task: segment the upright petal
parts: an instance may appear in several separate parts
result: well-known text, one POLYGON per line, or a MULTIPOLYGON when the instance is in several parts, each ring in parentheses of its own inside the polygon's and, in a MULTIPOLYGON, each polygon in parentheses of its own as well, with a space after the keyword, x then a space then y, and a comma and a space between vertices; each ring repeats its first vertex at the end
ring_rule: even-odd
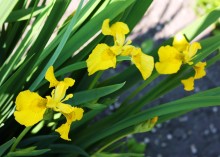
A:
POLYGON ((47 71, 45 75, 45 79, 49 81, 50 83, 50 84, 49 88, 57 86, 57 85, 59 82, 55 77, 54 73, 54 69, 53 66, 50 66, 47 71))
POLYGON ((65 78, 64 80, 64 84, 65 83, 67 87, 72 87, 74 85, 75 81, 74 79, 70 78, 65 78))
POLYGON ((194 57, 198 50, 202 48, 200 44, 201 43, 195 42, 193 43, 189 46, 189 56, 190 58, 194 57))
POLYGON ((91 75, 100 70, 105 70, 112 67, 115 68, 116 66, 116 56, 110 49, 108 45, 104 44, 98 44, 89 56, 89 57, 86 61, 88 69, 89 75, 91 75))
POLYGON ((180 52, 176 49, 174 47, 168 46, 161 46, 158 52, 159 58, 159 63, 158 61, 155 65, 155 67, 158 73, 163 74, 172 74, 177 72, 180 68, 182 64, 182 56, 180 52))
POLYGON ((184 90, 189 91, 193 90, 194 88, 194 77, 190 77, 190 78, 183 80, 181 80, 181 82, 184 86, 184 90))
POLYGON ((54 95, 52 95, 52 97, 55 101, 60 102, 61 102, 65 95, 66 95, 66 91, 68 88, 68 87, 64 81, 60 81, 62 82, 59 82, 54 91, 54 95))
POLYGON ((132 61, 139 70, 141 73, 144 80, 146 80, 152 73, 154 66, 154 58, 151 56, 147 55, 142 52, 140 48, 139 48, 135 50, 139 52, 137 54, 132 56, 132 61))
POLYGON ((16 99, 16 103, 15 101, 16 106, 16 110, 14 113, 15 119, 21 124, 26 126, 31 126, 37 123, 41 120, 43 119, 44 112, 46 111, 46 105, 47 101, 36 93, 27 90, 19 93, 16 99))
POLYGON ((179 51, 183 51, 187 49, 185 48, 187 48, 189 44, 184 35, 180 33, 176 34, 178 35, 175 35, 173 42, 173 47, 174 47, 179 51))
POLYGON ((102 27, 102 33, 105 35, 110 35, 114 37, 115 43, 116 45, 123 46, 125 41, 125 35, 129 33, 129 29, 127 25, 128 24, 126 24, 122 22, 117 22, 113 24, 110 27, 109 24, 110 20, 109 19, 105 19, 107 20, 104 20, 102 27))
POLYGON ((206 74, 205 68, 206 64, 206 62, 199 62, 193 67, 195 71, 195 76, 194 77, 195 79, 199 79, 205 76, 206 74))
POLYGON ((106 21, 105 19, 102 25, 102 33, 105 35, 113 35, 111 29, 109 25, 110 19, 106 19, 106 21))
POLYGON ((68 136, 70 129, 71 123, 67 123, 66 121, 66 123, 61 125, 60 127, 55 130, 55 131, 59 133, 61 138, 65 140, 71 141, 71 140, 68 136))

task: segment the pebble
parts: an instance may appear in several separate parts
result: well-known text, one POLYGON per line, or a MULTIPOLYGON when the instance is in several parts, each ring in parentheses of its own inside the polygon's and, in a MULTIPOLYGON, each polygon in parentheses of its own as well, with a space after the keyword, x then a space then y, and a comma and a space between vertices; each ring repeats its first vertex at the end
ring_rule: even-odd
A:
POLYGON ((150 131, 153 133, 156 133, 157 130, 154 128, 150 131))
POLYGON ((158 154, 157 157, 162 157, 162 154, 158 154))
POLYGON ((131 134, 127 135, 128 140, 129 138, 133 138, 133 136, 134 135, 131 134))
POLYGON ((218 107, 213 107, 212 110, 215 114, 216 113, 218 112, 218 107))
POLYGON ((215 134, 217 131, 216 126, 215 128, 214 124, 210 124, 209 126, 211 133, 215 134))
POLYGON ((163 142, 162 141, 161 147, 163 147, 163 148, 167 146, 167 143, 163 142))
POLYGON ((114 110, 114 106, 112 105, 110 105, 109 108, 110 110, 114 110))
POLYGON ((179 122, 187 122, 188 120, 188 116, 184 116, 179 118, 179 122))
POLYGON ((206 129, 207 130, 204 130, 203 134, 205 135, 209 135, 210 131, 206 129))
POLYGON ((172 134, 167 134, 167 139, 170 140, 173 138, 172 134))
POLYGON ((199 87, 195 87, 195 92, 199 92, 200 90, 200 88, 199 87))
POLYGON ((118 102, 117 101, 114 105, 115 108, 119 108, 121 104, 118 102))
POLYGON ((144 143, 146 144, 150 143, 150 139, 148 138, 144 138, 144 143))
POLYGON ((193 143, 190 147, 192 154, 196 154, 197 153, 197 149, 195 145, 193 143))
POLYGON ((157 124, 156 126, 157 128, 161 128, 162 126, 162 124, 157 124))

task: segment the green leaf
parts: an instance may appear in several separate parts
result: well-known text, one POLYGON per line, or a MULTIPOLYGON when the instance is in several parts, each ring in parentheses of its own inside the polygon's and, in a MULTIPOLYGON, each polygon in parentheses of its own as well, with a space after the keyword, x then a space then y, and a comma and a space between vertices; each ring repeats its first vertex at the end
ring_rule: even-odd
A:
POLYGON ((220 15, 220 8, 218 8, 200 18, 190 25, 183 30, 182 32, 187 35, 187 37, 190 41, 200 34, 203 31, 212 24, 216 22, 219 19, 220 15))
POLYGON ((19 0, 1 0, 0 3, 0 27, 2 27, 2 25, 5 21, 11 12, 13 8, 14 8, 18 1, 19 0))
POLYGON ((112 85, 104 87, 97 88, 93 89, 80 92, 74 94, 74 96, 71 100, 67 101, 68 103, 72 104, 77 105, 88 102, 94 100, 96 100, 104 96, 114 92, 119 89, 123 87, 125 83, 121 83, 121 84, 112 85))
POLYGON ((13 138, 0 146, 0 156, 2 156, 5 152, 8 148, 9 150, 9 147, 13 144, 16 139, 14 136, 13 138))
MULTIPOLYGON (((18 21, 27 20, 31 17, 32 9, 34 8, 26 8, 28 9, 24 9, 12 11, 6 20, 6 22, 13 22, 18 21)), ((44 6, 40 6, 40 7, 35 8, 33 12, 33 16, 32 14, 33 17, 38 15, 39 14, 43 11, 44 6)))
POLYGON ((144 157, 144 154, 132 153, 106 153, 102 152, 104 153, 97 153, 91 156, 94 157, 144 157))
POLYGON ((14 152, 11 152, 7 154, 7 157, 11 157, 24 156, 36 156, 40 155, 45 154, 45 153, 50 151, 50 149, 45 149, 37 150, 33 150, 37 147, 28 147, 30 148, 21 149, 14 152))
POLYGON ((86 104, 84 104, 83 107, 85 107, 95 110, 101 110, 107 107, 106 105, 102 104, 94 103, 96 104, 90 103, 86 104))
POLYGON ((84 0, 81 0, 76 12, 76 13, 72 19, 71 20, 63 35, 62 39, 54 53, 48 62, 45 66, 44 68, 33 83, 32 84, 30 87, 30 90, 36 89, 36 88, 42 80, 44 77, 47 70, 50 66, 54 64, 60 54, 66 43, 71 33, 72 29, 72 28, 77 22, 78 17, 83 4, 84 0))
POLYGON ((72 144, 71 145, 69 144, 54 144, 50 146, 50 147, 52 151, 49 153, 57 154, 55 155, 60 154, 67 154, 71 155, 75 154, 79 154, 86 157, 89 157, 89 155, 83 150, 79 147, 76 146, 72 144))

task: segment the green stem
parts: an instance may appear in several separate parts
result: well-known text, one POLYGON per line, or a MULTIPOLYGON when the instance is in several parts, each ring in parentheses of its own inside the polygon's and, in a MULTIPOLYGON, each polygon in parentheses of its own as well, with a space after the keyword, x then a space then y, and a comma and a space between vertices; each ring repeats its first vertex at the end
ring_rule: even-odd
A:
POLYGON ((9 152, 13 152, 16 148, 19 143, 22 139, 32 127, 30 126, 31 127, 26 127, 21 133, 15 141, 11 148, 9 152))

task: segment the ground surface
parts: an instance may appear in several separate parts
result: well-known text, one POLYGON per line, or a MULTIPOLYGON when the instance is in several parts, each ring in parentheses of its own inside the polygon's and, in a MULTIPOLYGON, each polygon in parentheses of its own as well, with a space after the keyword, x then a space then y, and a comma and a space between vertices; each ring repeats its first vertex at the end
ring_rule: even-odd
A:
MULTIPOLYGON (((150 133, 139 135, 136 137, 141 141, 148 144, 146 151, 147 156, 154 157, 220 157, 220 118, 220 107, 210 107, 196 110, 181 117, 156 126, 150 133)), ((196 19, 196 16, 191 6, 193 1, 187 0, 155 0, 151 8, 146 14, 142 21, 138 24, 131 36, 135 43, 141 43, 147 39, 154 39, 157 45, 174 34, 196 19)), ((196 81, 196 87, 194 92, 197 92, 212 88, 220 85, 220 63, 218 63, 208 69, 207 70, 207 76, 200 80, 196 81)), ((189 95, 193 94, 193 92, 187 92, 183 90, 183 86, 178 88, 158 100, 155 104, 159 104, 180 98, 189 95)))

